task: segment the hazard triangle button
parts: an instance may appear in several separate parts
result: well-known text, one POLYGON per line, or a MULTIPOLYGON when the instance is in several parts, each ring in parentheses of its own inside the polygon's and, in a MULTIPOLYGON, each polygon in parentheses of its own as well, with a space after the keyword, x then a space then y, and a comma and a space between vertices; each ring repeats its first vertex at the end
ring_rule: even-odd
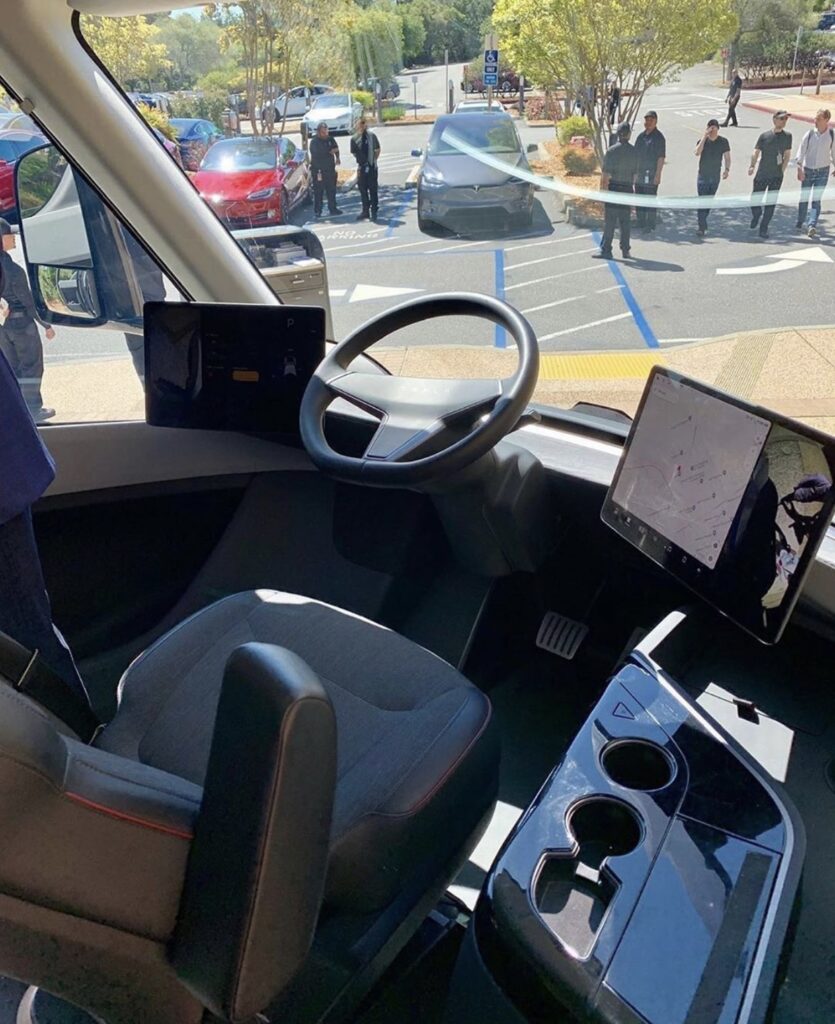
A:
POLYGON ((614 717, 627 720, 633 720, 634 722, 635 717, 631 710, 622 702, 619 702, 614 709, 613 712, 614 717))

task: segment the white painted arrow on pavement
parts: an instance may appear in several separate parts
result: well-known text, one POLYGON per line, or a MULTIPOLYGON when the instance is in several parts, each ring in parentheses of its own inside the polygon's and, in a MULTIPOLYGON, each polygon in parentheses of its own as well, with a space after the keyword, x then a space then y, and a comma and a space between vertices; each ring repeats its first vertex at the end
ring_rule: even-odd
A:
POLYGON ((375 299, 385 298, 389 298, 402 295, 418 293, 424 290, 419 288, 399 287, 392 287, 358 284, 354 288, 349 300, 350 303, 375 299))
POLYGON ((766 258, 777 261, 770 264, 742 267, 717 268, 716 273, 720 275, 745 275, 773 273, 798 267, 810 262, 832 262, 832 259, 822 247, 816 246, 806 249, 799 249, 789 253, 777 254, 771 254, 766 258))

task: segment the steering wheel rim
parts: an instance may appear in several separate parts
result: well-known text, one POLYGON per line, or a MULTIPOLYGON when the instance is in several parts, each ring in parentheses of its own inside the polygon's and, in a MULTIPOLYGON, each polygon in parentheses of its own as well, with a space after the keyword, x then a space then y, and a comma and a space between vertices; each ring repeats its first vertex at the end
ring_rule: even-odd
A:
POLYGON ((539 352, 535 332, 524 316, 508 304, 491 296, 466 293, 446 293, 409 300, 366 322, 326 354, 308 384, 301 403, 300 426, 302 440, 314 464, 324 472, 341 479, 378 486, 413 486, 459 471, 489 452, 518 422, 531 397, 538 378, 539 352), (518 362, 514 374, 502 380, 423 380, 349 371, 352 361, 395 330, 431 319, 455 315, 475 316, 503 326, 517 344, 518 362), (324 421, 327 408, 338 396, 380 417, 380 425, 362 457, 342 455, 332 449, 325 438, 324 421), (454 439, 466 421, 473 421, 466 433, 435 451, 444 434, 454 439))

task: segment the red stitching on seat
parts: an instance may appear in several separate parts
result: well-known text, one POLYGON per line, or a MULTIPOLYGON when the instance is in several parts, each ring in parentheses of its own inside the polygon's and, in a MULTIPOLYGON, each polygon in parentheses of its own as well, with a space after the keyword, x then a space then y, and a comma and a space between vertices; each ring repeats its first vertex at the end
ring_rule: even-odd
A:
POLYGON ((179 838, 189 840, 193 839, 193 833, 140 818, 91 801, 75 793, 65 792, 66 797, 92 810, 99 812, 116 819, 124 821, 179 838))

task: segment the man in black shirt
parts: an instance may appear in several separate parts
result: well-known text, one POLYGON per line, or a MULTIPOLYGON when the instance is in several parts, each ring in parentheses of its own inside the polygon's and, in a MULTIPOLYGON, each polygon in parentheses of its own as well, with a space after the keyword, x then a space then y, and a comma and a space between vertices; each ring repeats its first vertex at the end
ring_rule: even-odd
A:
POLYGON ((783 181, 783 175, 791 157, 792 135, 784 130, 789 116, 788 112, 780 110, 773 115, 774 128, 760 135, 754 148, 748 170, 749 176, 754 175, 750 226, 753 231, 759 224, 759 235, 763 238, 768 238, 768 226, 773 215, 776 204, 776 198, 783 181), (768 205, 762 206, 765 191, 774 202, 768 205))
MULTIPOLYGON (((41 384, 44 373, 43 347, 37 325, 39 320, 25 270, 12 259, 9 253, 16 246, 16 238, 9 223, 0 218, 0 240, 2 244, 0 251, 0 267, 3 281, 1 297, 5 300, 8 310, 4 324, 0 328, 0 350, 6 358, 19 382, 25 401, 34 420, 39 422, 55 416, 55 409, 43 407, 41 384)), ((46 340, 52 340, 55 336, 55 330, 44 323, 46 340)))
POLYGON ((314 216, 321 216, 322 211, 323 191, 327 196, 329 211, 333 216, 341 213, 336 204, 337 166, 340 162, 338 145, 334 138, 330 136, 327 124, 323 122, 317 126, 316 134, 310 141, 309 149, 314 196, 314 216))
MULTIPOLYGON (((637 136, 634 145, 637 162, 637 174, 635 184, 635 194, 657 196, 666 153, 666 141, 664 135, 657 129, 657 113, 652 109, 644 117, 644 131, 637 136)), ((657 207, 636 205, 637 226, 642 230, 653 231, 656 225, 657 207)))
MULTIPOLYGON (((730 169, 730 146, 727 139, 719 135, 719 121, 711 118, 707 123, 706 130, 696 147, 695 154, 699 159, 697 182, 697 191, 699 196, 714 196, 717 190, 721 179, 727 179, 730 169)), ((697 233, 701 236, 705 236, 710 205, 697 209, 698 223, 697 233)))
POLYGON ((741 96, 742 80, 737 71, 735 69, 731 71, 731 84, 726 99, 728 106, 728 112, 725 121, 722 126, 728 126, 730 122, 735 128, 738 124, 735 110, 741 96))
MULTIPOLYGON (((635 149, 629 142, 632 127, 627 123, 622 123, 617 130, 617 141, 607 152, 604 158, 600 185, 601 191, 632 193, 637 169, 635 149)), ((627 258, 630 254, 630 227, 631 205, 626 203, 620 204, 605 203, 605 221, 600 253, 594 258, 612 258, 612 244, 616 227, 620 227, 620 245, 623 256, 627 258)))
POLYGON ((352 137, 350 145, 351 152, 358 164, 357 181, 363 208, 357 220, 371 219, 376 221, 378 208, 378 162, 380 151, 380 144, 375 134, 367 129, 367 119, 363 118, 358 123, 359 133, 352 137))

